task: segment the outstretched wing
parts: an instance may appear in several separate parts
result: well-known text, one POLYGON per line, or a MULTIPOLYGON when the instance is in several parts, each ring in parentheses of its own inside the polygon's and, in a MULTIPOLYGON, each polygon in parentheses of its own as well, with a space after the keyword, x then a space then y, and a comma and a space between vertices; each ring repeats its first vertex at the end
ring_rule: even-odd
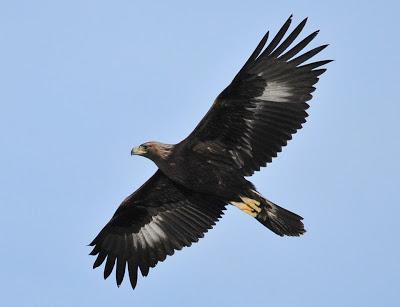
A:
POLYGON ((309 106, 306 102, 312 98, 311 94, 316 88, 312 86, 318 82, 318 77, 327 70, 318 68, 330 62, 329 60, 313 62, 308 64, 303 64, 324 49, 327 44, 298 55, 317 35, 318 31, 311 34, 290 49, 289 48, 305 26, 307 19, 304 20, 282 41, 291 23, 291 16, 264 50, 264 47, 268 39, 269 31, 263 38, 255 50, 229 86, 219 95, 210 110, 186 140, 189 149, 207 148, 215 154, 223 155, 224 160, 229 157, 233 167, 237 168, 244 176, 249 176, 272 160, 282 149, 306 120, 307 115, 306 110, 309 106))
POLYGON ((99 267, 106 259, 104 271, 104 278, 108 277, 116 265, 116 280, 118 287, 122 282, 127 267, 132 288, 135 288, 137 281, 137 273, 139 268, 143 276, 147 276, 150 267, 155 267, 158 262, 164 260, 167 255, 173 255, 175 250, 179 250, 196 242, 209 230, 222 215, 226 204, 212 197, 192 192, 174 183, 158 170, 142 187, 124 200, 112 218, 96 237, 90 245, 95 247, 90 255, 97 255, 93 268, 99 267))

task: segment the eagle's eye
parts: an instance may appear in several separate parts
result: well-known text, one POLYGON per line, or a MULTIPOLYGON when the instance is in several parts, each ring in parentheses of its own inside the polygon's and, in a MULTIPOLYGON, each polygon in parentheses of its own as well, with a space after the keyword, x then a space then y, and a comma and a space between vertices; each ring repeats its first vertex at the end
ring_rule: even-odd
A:
POLYGON ((147 144, 143 144, 142 146, 141 144, 142 149, 147 152, 147 151, 151 149, 151 145, 147 144))

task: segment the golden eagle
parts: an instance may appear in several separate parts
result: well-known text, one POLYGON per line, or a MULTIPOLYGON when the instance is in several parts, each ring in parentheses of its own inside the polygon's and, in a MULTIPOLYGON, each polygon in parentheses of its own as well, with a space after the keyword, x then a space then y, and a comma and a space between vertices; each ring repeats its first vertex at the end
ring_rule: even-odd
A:
POLYGON ((127 268, 132 289, 136 287, 138 268, 143 276, 148 276, 149 270, 174 252, 199 240, 219 219, 228 204, 234 205, 280 236, 299 236, 305 232, 301 217, 269 201, 258 192, 253 184, 245 179, 273 160, 306 120, 308 104, 319 78, 327 69, 320 68, 331 60, 305 63, 328 45, 323 45, 307 52, 301 53, 319 32, 313 32, 291 48, 293 43, 306 25, 306 18, 282 41, 291 23, 291 15, 264 50, 269 35, 268 31, 249 58, 228 87, 219 94, 211 108, 195 129, 186 139, 175 145, 169 145, 156 142, 149 142, 132 149, 132 155, 140 155, 151 159, 158 167, 157 172, 141 187, 123 201, 111 219, 90 244, 94 248, 90 255, 97 255, 93 268, 99 267, 105 260, 104 278, 108 277, 116 266, 116 282, 118 286, 122 283, 127 268))

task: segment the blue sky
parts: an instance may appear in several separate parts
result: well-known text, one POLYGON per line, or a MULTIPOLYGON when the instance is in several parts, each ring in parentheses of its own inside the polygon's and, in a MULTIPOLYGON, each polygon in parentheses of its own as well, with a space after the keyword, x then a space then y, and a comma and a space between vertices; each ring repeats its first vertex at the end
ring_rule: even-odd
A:
POLYGON ((377 2, 339 1, 324 2, 318 1, 203 1, 199 2, 71 1, 1 1, 0 6, 0 166, 0 234, 2 306, 355 306, 397 306, 399 293, 400 253, 398 234, 400 150, 398 119, 400 111, 399 77, 398 4, 394 1, 377 2), (108 220, 122 199, 142 184, 156 169, 150 161, 129 156, 131 147, 148 140, 175 143, 185 137, 203 116, 218 93, 228 84, 267 30, 276 31, 292 12, 296 23, 309 16, 305 34, 322 29, 313 45, 331 43, 318 59, 335 59, 319 83, 311 104, 309 121, 273 163, 251 178, 261 192, 273 201, 303 216, 308 233, 300 238, 279 238, 236 208, 230 208, 223 219, 198 244, 177 253, 151 271, 149 277, 139 279, 137 290, 132 291, 127 281, 118 289, 113 276, 104 282, 101 270, 91 270, 93 258, 88 256, 90 249, 86 246, 108 220))

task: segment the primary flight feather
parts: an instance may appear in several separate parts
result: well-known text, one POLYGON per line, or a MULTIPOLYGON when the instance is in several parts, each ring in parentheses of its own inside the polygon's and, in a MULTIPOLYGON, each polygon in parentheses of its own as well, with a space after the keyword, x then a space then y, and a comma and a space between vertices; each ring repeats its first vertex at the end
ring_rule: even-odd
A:
POLYGON ((138 269, 144 277, 148 275, 149 270, 174 252, 199 240, 221 217, 228 203, 234 205, 280 236, 299 236, 305 232, 301 217, 264 198, 246 178, 270 162, 306 121, 308 104, 320 75, 326 71, 322 66, 331 61, 327 60, 304 64, 325 48, 327 44, 304 52, 304 48, 314 39, 318 31, 312 33, 296 44, 293 43, 306 25, 306 18, 284 39, 292 20, 292 15, 266 47, 269 31, 262 39, 250 57, 228 87, 217 97, 211 108, 192 133, 180 143, 173 145, 149 142, 132 149, 132 154, 150 158, 158 167, 157 172, 140 188, 124 200, 111 219, 90 244, 94 248, 90 255, 97 255, 93 268, 99 267, 105 260, 104 278, 108 277, 116 267, 116 281, 118 286, 122 283, 125 273, 128 273, 132 288, 136 288, 138 269))

